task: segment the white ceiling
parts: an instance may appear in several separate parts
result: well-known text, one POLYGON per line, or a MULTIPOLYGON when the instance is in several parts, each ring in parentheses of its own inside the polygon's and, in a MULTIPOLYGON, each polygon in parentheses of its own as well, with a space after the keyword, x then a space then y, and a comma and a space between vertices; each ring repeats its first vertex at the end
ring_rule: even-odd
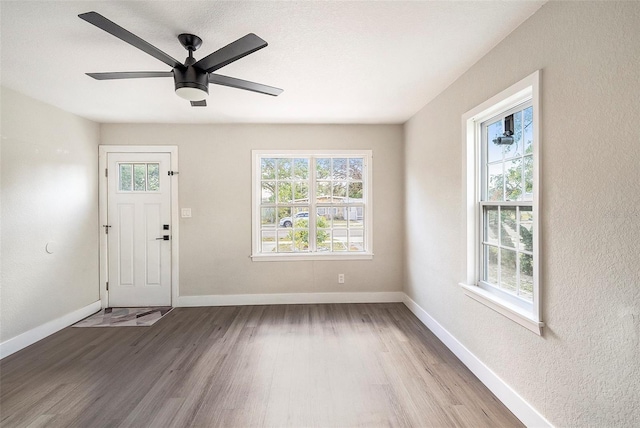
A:
POLYGON ((0 5, 1 33, 1 61, 0 76, 2 85, 81 116, 100 122, 249 123, 403 123, 443 90, 542 5, 545 1, 389 1, 331 2, 319 1, 259 2, 139 1, 81 2, 53 1, 2 1, 0 5), (194 56, 198 59, 252 31, 266 40, 269 46, 221 69, 218 73, 283 88, 284 94, 274 97, 211 84, 207 108, 194 108, 174 94, 172 78, 98 81, 86 76, 84 72, 129 71, 170 71, 170 67, 77 17, 87 11, 96 11, 181 61, 188 55, 176 38, 179 33, 192 32, 205 40, 194 56))

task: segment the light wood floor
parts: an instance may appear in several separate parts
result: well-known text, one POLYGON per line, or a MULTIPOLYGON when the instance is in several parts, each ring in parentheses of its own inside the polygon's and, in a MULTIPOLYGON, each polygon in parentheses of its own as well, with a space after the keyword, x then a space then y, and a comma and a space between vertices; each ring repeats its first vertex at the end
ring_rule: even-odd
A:
POLYGON ((457 426, 478 427, 523 426, 403 304, 334 304, 191 308, 177 308, 151 327, 89 328, 67 328, 1 361, 0 421, 1 426, 154 427, 238 427, 261 426, 317 427, 386 426, 441 427, 457 426))

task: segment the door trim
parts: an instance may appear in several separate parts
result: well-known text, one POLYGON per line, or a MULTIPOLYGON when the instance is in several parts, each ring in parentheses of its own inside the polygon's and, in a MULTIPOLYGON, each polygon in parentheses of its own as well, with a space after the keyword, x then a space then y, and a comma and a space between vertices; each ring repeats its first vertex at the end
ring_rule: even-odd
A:
MULTIPOLYGON (((111 145, 99 145, 99 242, 99 261, 100 279, 99 288, 101 307, 106 309, 108 301, 108 292, 105 286, 108 279, 108 265, 107 238, 103 227, 107 222, 107 202, 108 198, 107 179, 104 172, 107 168, 107 153, 170 153, 170 168, 173 172, 178 170, 178 146, 133 146, 111 145)), ((179 226, 178 175, 172 175, 171 180, 171 212, 172 228, 171 251, 171 305, 174 306, 178 303, 179 287, 179 226)))

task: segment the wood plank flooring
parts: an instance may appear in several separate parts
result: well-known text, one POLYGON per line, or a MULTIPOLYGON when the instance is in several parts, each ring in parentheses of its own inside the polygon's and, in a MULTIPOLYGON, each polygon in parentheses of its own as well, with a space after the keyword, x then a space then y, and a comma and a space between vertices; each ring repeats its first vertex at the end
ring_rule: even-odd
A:
POLYGON ((187 308, 177 308, 151 327, 89 328, 67 328, 0 362, 0 426, 5 427, 367 427, 389 426, 410 427, 513 427, 522 425, 403 304, 330 304, 187 308))

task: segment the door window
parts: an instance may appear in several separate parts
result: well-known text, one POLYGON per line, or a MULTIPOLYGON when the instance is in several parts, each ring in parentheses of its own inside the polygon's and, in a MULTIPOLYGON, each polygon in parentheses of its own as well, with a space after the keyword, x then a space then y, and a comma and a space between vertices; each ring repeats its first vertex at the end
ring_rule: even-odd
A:
POLYGON ((156 192, 160 190, 159 184, 160 180, 159 173, 159 163, 118 163, 119 179, 118 190, 121 192, 156 192))

